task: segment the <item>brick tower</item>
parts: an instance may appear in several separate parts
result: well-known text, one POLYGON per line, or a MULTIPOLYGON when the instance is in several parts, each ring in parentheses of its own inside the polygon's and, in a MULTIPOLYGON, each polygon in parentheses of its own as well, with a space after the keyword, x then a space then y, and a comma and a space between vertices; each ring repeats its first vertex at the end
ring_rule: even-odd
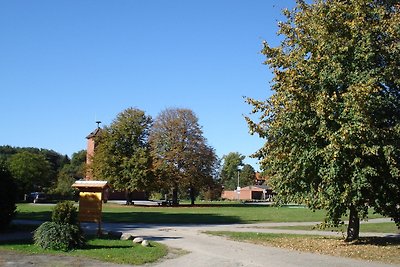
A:
POLYGON ((90 167, 88 166, 92 163, 94 154, 95 152, 96 145, 95 141, 96 137, 100 135, 101 134, 100 121, 96 121, 97 125, 97 128, 86 137, 88 141, 87 142, 87 146, 86 163, 87 167, 86 176, 85 180, 94 180, 94 178, 90 167))

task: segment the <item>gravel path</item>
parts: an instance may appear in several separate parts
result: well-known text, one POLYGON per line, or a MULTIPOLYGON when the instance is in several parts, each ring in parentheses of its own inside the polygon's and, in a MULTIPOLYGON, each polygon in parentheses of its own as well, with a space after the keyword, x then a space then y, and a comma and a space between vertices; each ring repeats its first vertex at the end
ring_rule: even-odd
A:
MULTIPOLYGON (((278 266, 282 267, 297 266, 307 266, 311 267, 316 266, 346 266, 353 267, 360 266, 364 267, 383 266, 395 266, 393 265, 383 264, 316 254, 300 252, 233 241, 221 237, 206 235, 203 231, 225 231, 274 232, 306 234, 311 234, 338 235, 334 232, 299 231, 289 230, 267 229, 263 227, 290 225, 314 225, 318 223, 264 223, 260 224, 208 225, 151 225, 135 224, 137 225, 117 224, 104 224, 105 230, 114 231, 128 232, 141 237, 163 243, 171 247, 188 251, 188 254, 175 258, 165 260, 159 263, 151 264, 154 267, 164 267, 168 266, 181 267, 192 267, 215 266, 221 267, 244 266, 248 267, 263 266, 278 266)), ((379 219, 370 221, 369 223, 391 221, 386 219, 379 219)), ((363 233, 363 236, 368 235, 378 235, 375 233, 363 233)))
MULTIPOLYGON (((145 265, 149 267, 164 267, 168 266, 181 267, 209 267, 213 266, 226 267, 244 266, 248 267, 263 266, 278 266, 283 267, 296 266, 344 266, 355 267, 360 266, 364 267, 395 266, 393 265, 383 264, 330 256, 307 253, 232 241, 221 237, 207 235, 202 232, 217 230, 263 232, 281 232, 288 233, 337 235, 333 232, 300 231, 290 230, 268 229, 263 227, 287 225, 312 225, 317 223, 276 223, 220 225, 153 225, 137 224, 105 223, 102 228, 107 231, 117 231, 126 232, 165 244, 174 249, 188 251, 184 255, 168 258, 156 263, 145 265)), ((118 265, 106 264, 95 261, 71 257, 47 256, 35 255, 28 259, 23 260, 24 257, 19 257, 14 254, 0 256, 0 266, 68 266, 72 267, 79 266, 122 266, 118 265), (48 265, 49 261, 58 265, 48 265)), ((91 232, 95 231, 96 224, 83 224, 84 231, 91 232)), ((387 219, 377 219, 369 222, 381 222, 388 221, 387 219)), ((364 235, 378 235, 362 233, 364 235)))

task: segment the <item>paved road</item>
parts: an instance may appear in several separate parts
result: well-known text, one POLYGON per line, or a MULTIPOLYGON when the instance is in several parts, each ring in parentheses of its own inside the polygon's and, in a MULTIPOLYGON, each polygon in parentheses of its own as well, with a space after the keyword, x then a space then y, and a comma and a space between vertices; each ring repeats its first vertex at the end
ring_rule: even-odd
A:
MULTIPOLYGON (((360 266, 364 267, 393 266, 393 265, 374 263, 364 261, 307 253, 232 241, 220 237, 207 235, 202 231, 213 230, 244 231, 267 232, 286 232, 306 234, 311 231, 296 231, 264 229, 258 227, 276 226, 283 224, 269 224, 269 223, 245 225, 241 224, 233 225, 155 225, 133 224, 111 224, 105 223, 103 229, 109 231, 114 231, 129 232, 136 236, 140 236, 145 238, 163 243, 170 247, 186 250, 191 252, 176 258, 168 259, 159 263, 151 264, 154 267, 164 267, 168 266, 181 267, 197 267, 212 266, 225 267, 244 266, 248 267, 263 266, 278 266, 282 267, 299 266, 307 266, 311 267, 316 266, 334 266, 353 267, 360 266)), ((90 224, 83 225, 87 231, 93 231, 94 225, 90 224)), ((336 235, 336 233, 330 232, 317 232, 313 231, 312 234, 323 234, 336 235)), ((296 223, 296 225, 308 225, 311 223, 296 223)), ((383 221, 382 220, 370 220, 370 222, 383 221)))

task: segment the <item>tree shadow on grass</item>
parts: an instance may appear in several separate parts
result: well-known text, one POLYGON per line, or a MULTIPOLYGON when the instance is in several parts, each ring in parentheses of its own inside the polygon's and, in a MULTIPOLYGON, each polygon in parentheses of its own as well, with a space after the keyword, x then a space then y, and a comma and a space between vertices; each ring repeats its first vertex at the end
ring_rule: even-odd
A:
POLYGON ((392 236, 378 237, 361 237, 356 241, 355 241, 351 244, 358 245, 364 245, 383 246, 399 246, 400 244, 400 235, 390 235, 392 236))
POLYGON ((33 241, 31 237, 30 239, 26 239, 10 240, 1 240, 0 243, 0 249, 2 245, 29 245, 33 244, 33 241))
POLYGON ((36 211, 34 212, 18 211, 16 216, 15 219, 22 220, 28 220, 47 221, 51 221, 51 219, 52 211, 36 211))
POLYGON ((233 216, 221 215, 209 213, 173 213, 151 212, 138 212, 135 211, 131 212, 103 212, 103 222, 111 222, 118 223, 116 222, 135 223, 164 224, 227 224, 242 223, 243 221, 237 216, 233 216))

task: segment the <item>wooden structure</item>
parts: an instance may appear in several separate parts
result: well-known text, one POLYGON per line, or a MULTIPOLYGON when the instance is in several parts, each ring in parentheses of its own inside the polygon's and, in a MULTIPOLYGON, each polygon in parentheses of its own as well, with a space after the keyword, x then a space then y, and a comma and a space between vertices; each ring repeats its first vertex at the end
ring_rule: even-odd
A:
POLYGON ((78 189, 79 189, 79 207, 78 220, 81 222, 93 222, 98 223, 98 234, 101 235, 102 210, 102 205, 103 195, 109 187, 106 181, 77 181, 71 186, 78 189))

